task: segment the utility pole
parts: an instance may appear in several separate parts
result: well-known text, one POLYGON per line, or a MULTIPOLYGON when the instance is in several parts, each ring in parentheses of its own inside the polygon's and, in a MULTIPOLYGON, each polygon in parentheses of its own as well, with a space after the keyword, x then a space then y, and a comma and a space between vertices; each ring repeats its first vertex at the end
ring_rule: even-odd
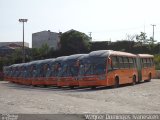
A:
POLYGON ((89 36, 92 41, 92 32, 89 32, 89 36))
POLYGON ((153 43, 154 41, 154 27, 157 25, 151 24, 153 28, 153 43))
POLYGON ((25 62, 25 55, 24 42, 24 22, 27 22, 29 20, 27 19, 18 19, 20 20, 18 21, 23 23, 23 48, 22 46, 23 52, 23 62, 25 62))

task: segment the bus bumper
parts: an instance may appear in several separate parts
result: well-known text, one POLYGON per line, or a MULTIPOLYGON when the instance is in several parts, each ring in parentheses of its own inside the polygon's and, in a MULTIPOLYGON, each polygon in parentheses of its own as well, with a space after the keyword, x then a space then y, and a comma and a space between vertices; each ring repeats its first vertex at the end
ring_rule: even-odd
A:
POLYGON ((39 86, 44 85, 45 85, 45 78, 33 78, 32 81, 32 85, 34 86, 39 85, 37 86, 41 85, 39 86))
POLYGON ((49 77, 51 78, 46 78, 45 83, 45 85, 52 85, 56 86, 57 84, 57 79, 54 77, 49 77))

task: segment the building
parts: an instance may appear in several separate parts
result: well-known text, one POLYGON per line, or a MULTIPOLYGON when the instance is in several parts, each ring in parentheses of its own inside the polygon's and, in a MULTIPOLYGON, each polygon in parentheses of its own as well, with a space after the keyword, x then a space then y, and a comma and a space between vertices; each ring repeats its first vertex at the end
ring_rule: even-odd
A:
MULTIPOLYGON (((23 46, 23 42, 0 42, 0 47, 5 46, 9 46, 12 45, 10 46, 16 45, 23 46)), ((29 48, 29 43, 25 42, 24 41, 24 46, 29 48)))
POLYGON ((32 48, 39 48, 43 46, 41 45, 47 44, 50 48, 54 48, 56 50, 60 48, 60 37, 61 33, 58 33, 52 32, 49 30, 47 31, 43 31, 35 33, 32 34, 32 48))
MULTIPOLYGON (((23 42, 0 42, 0 57, 10 56, 15 50, 23 47, 23 42)), ((25 48, 29 48, 29 43, 24 42, 24 44, 25 48)))

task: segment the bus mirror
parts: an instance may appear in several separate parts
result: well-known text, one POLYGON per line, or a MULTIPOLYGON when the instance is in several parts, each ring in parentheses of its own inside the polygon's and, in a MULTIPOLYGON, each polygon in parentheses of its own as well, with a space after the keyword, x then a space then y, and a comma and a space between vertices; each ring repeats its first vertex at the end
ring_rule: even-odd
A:
POLYGON ((113 69, 112 60, 109 56, 108 61, 108 68, 109 66, 112 70, 113 69))
POLYGON ((108 59, 108 64, 112 65, 112 61, 110 57, 108 59))

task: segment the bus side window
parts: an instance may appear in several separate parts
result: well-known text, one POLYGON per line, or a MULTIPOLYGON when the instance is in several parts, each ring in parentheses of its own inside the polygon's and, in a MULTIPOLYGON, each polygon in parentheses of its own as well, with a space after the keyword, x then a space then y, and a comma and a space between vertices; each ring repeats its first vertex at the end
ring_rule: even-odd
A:
POLYGON ((151 65, 150 58, 147 58, 147 67, 151 67, 151 65))
POLYGON ((124 68, 123 57, 118 57, 119 63, 119 68, 122 69, 124 68))
POLYGON ((143 64, 144 68, 147 68, 147 59, 145 58, 143 58, 143 64))
POLYGON ((144 68, 143 61, 142 57, 141 59, 140 57, 140 63, 142 68, 144 68))
POLYGON ((117 56, 112 56, 111 61, 112 59, 112 68, 114 69, 118 69, 119 67, 118 63, 117 56))
POLYGON ((151 67, 154 66, 154 63, 152 58, 150 58, 151 66, 151 67))
POLYGON ((124 64, 124 68, 129 68, 128 58, 126 57, 123 58, 124 64))
POLYGON ((129 64, 130 68, 134 68, 134 63, 133 58, 129 58, 129 64))
POLYGON ((133 58, 134 66, 134 68, 137 68, 137 62, 136 58, 133 58))

